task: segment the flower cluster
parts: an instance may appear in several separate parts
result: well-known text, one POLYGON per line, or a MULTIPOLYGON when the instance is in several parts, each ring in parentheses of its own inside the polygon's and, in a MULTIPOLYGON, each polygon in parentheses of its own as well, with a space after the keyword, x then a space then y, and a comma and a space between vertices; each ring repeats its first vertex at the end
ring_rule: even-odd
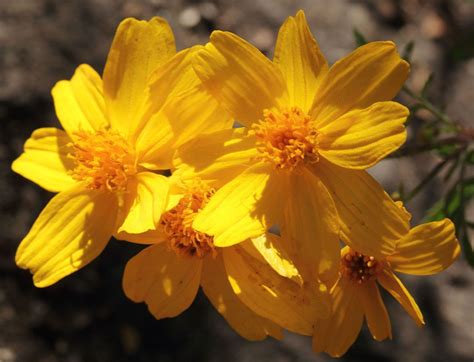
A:
POLYGON ((145 22, 126 18, 117 29, 102 76, 87 65, 80 65, 71 79, 58 82, 52 91, 57 116, 64 130, 40 127, 25 143, 24 153, 12 163, 13 170, 57 195, 47 204, 18 248, 16 260, 19 267, 31 270, 36 287, 47 287, 88 264, 102 252, 111 238, 148 245, 126 265, 122 283, 126 296, 136 302, 145 302, 155 318, 176 317, 191 305, 200 287, 217 310, 239 334, 250 340, 281 338, 283 329, 313 337, 313 350, 340 357, 354 342, 365 319, 375 340, 391 338, 390 321, 378 288, 384 287, 420 326, 425 324, 419 307, 394 272, 418 275, 436 274, 448 267, 460 253, 452 222, 447 219, 410 228, 410 213, 396 201, 365 171, 405 143, 408 109, 393 100, 408 76, 409 64, 401 59, 392 41, 367 43, 329 67, 301 11, 282 24, 272 61, 234 33, 214 31, 208 44, 176 52, 173 34, 166 21, 158 17, 145 22))

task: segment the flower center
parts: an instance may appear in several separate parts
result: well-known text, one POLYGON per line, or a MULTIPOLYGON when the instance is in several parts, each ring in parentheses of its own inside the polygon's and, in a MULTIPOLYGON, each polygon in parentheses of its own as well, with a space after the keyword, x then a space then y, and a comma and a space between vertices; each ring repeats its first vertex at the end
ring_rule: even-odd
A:
POLYGON ((175 207, 163 214, 160 222, 162 230, 167 237, 169 245, 175 252, 178 256, 197 257, 202 258, 210 253, 214 256, 218 255, 213 243, 213 237, 207 234, 194 230, 192 226, 194 219, 198 213, 209 201, 212 196, 216 191, 199 181, 197 181, 191 185, 175 207))
POLYGON ((341 257, 341 271, 343 276, 352 281, 356 283, 361 284, 367 281, 377 277, 381 272, 383 268, 383 263, 377 260, 372 256, 366 256, 355 251, 351 249, 348 253, 341 257))
POLYGON ((275 112, 268 109, 264 110, 264 119, 253 124, 250 133, 257 137, 257 149, 262 154, 261 158, 274 163, 278 169, 293 169, 301 162, 315 163, 319 161, 318 146, 318 140, 319 132, 313 127, 313 123, 310 117, 297 107, 290 107, 279 112, 275 112))
POLYGON ((79 131, 74 133, 75 137, 74 142, 70 145, 73 149, 72 153, 68 155, 73 159, 75 167, 71 172, 71 176, 76 180, 86 182, 89 189, 98 190, 105 190, 114 192, 126 190, 128 178, 137 173, 136 164, 136 157, 133 150, 125 139, 118 134, 103 130, 93 132, 79 131))

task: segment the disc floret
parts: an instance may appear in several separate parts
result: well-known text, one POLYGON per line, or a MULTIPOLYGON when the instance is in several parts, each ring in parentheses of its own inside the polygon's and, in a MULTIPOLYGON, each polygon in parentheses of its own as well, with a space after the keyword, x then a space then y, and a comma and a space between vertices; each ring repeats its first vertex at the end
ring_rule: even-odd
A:
POLYGON ((319 161, 318 146, 318 141, 319 133, 314 127, 311 118, 298 107, 289 107, 280 111, 264 110, 264 119, 252 125, 250 134, 257 136, 257 150, 261 153, 261 158, 274 163, 277 169, 288 169, 292 170, 302 162, 315 163, 319 161))
POLYGON ((70 173, 73 178, 78 181, 84 181, 89 189, 116 192, 122 192, 126 190, 129 178, 137 173, 136 160, 135 152, 126 140, 120 135, 111 131, 101 130, 95 132, 79 131, 74 133, 74 140, 70 145, 72 151, 68 156, 73 160, 75 168, 70 173))
POLYGON ((196 181, 189 187, 176 206, 171 209, 162 215, 160 223, 161 228, 166 237, 170 247, 178 256, 203 258, 209 254, 216 256, 217 252, 214 246, 213 237, 205 233, 199 232, 192 227, 193 220, 201 209, 207 204, 214 193, 215 189, 209 187, 200 181, 196 181))
POLYGON ((350 280, 355 283, 360 284, 376 278, 382 272, 383 268, 383 262, 377 259, 373 256, 366 256, 351 249, 341 257, 341 272, 344 277, 350 280))

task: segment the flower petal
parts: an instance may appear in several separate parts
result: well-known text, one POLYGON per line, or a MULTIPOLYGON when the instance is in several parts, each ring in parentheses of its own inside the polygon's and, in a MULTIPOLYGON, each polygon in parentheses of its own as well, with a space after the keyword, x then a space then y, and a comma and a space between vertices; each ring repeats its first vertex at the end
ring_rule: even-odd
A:
POLYGON ((204 292, 218 312, 224 317, 233 329, 243 337, 249 340, 261 340, 270 335, 278 339, 282 339, 282 333, 281 328, 274 323, 266 319, 259 316, 247 307, 236 295, 232 289, 227 277, 227 273, 224 264, 222 254, 215 258, 209 257, 204 261, 202 274, 201 285, 204 292))
POLYGON ((414 299, 397 276, 393 272, 386 267, 378 278, 379 283, 398 301, 416 323, 420 327, 425 324, 422 313, 419 308, 414 299))
MULTIPOLYGON (((192 48, 180 51, 155 70, 150 76, 148 84, 148 91, 143 111, 140 117, 137 121, 136 129, 132 137, 137 150, 139 160, 141 165, 149 169, 170 169, 170 159, 175 150, 168 146, 173 141, 174 135, 172 124, 163 114, 162 108, 169 98, 177 96, 184 91, 183 84, 189 79, 189 75, 193 72, 191 65, 191 60, 192 48)), ((198 79, 195 75, 193 79, 198 79)))
POLYGON ((193 224, 194 229, 214 236, 214 244, 219 247, 230 246, 250 238, 260 236, 279 219, 280 212, 279 208, 280 199, 284 199, 282 192, 284 184, 283 175, 275 173, 272 165, 265 163, 257 163, 232 180, 216 192, 206 206, 196 217, 193 224))
POLYGON ((149 230, 143 233, 135 234, 131 234, 123 231, 113 235, 115 239, 128 241, 133 243, 150 245, 151 244, 156 244, 165 241, 165 237, 161 231, 157 230, 149 230))
POLYGON ((369 43, 360 47, 333 65, 321 85, 313 103, 311 115, 316 121, 317 128, 321 128, 335 120, 352 109, 363 109, 376 102, 391 100, 399 91, 408 76, 409 64, 400 58, 394 43, 387 41, 369 43))
POLYGON ((117 200, 115 194, 97 192, 86 190, 81 183, 56 195, 43 210, 18 248, 16 255, 16 262, 19 267, 32 270, 35 287, 47 287, 88 264, 100 254, 107 244, 113 232, 117 209, 117 200))
POLYGON ((70 81, 66 80, 59 81, 52 89, 52 95, 57 116, 62 126, 71 137, 74 132, 81 130, 84 131, 91 131, 100 129, 106 127, 109 123, 105 115, 105 105, 104 101, 102 81, 99 75, 88 64, 83 64, 78 67, 70 81))
POLYGON ((444 219, 440 221, 423 224, 411 229, 409 233, 398 242, 395 253, 388 258, 393 269, 402 273, 418 275, 431 275, 442 271, 450 266, 460 254, 460 247, 455 234, 455 225, 448 219, 444 219))
POLYGON ((262 262, 268 263, 277 273, 283 277, 291 279, 303 286, 303 280, 297 268, 288 254, 281 237, 267 232, 263 235, 259 237, 250 239, 243 242, 240 245, 248 254, 262 262))
POLYGON ((277 66, 265 57, 259 50, 236 35, 229 32, 215 31, 211 35, 211 42, 206 45, 204 50, 200 51, 195 59, 194 68, 197 74, 202 81, 206 90, 218 100, 238 122, 247 126, 257 121, 263 117, 263 110, 278 107, 281 102, 285 103, 287 97, 286 86, 280 71, 277 66))
POLYGON ((362 327, 364 312, 358 291, 356 286, 342 277, 331 291, 332 303, 332 313, 330 317, 325 319, 318 319, 315 324, 312 344, 314 352, 325 352, 329 354, 333 357, 341 357, 355 341, 362 327))
POLYGON ((59 192, 67 189, 77 182, 67 172, 75 167, 73 163, 67 156, 69 152, 68 144, 72 141, 64 131, 54 128, 41 128, 34 131, 31 136, 26 142, 24 146, 24 152, 12 164, 12 170, 26 178, 36 183, 45 189, 52 192, 59 192))
POLYGON ((157 319, 175 317, 188 308, 194 300, 199 288, 201 276, 202 262, 199 258, 180 258, 172 251, 168 247, 167 243, 160 243, 146 248, 128 262, 125 269, 123 279, 123 288, 127 297, 135 302, 145 302, 150 312, 157 319))
POLYGON ((248 307, 263 317, 271 320, 288 330, 305 335, 311 335, 313 323, 317 316, 327 315, 329 311, 328 294, 323 285, 318 285, 313 288, 302 287, 289 279, 281 277, 272 268, 247 254, 243 249, 238 246, 223 249, 225 266, 228 274, 230 284, 237 295, 248 307))
POLYGON ((301 9, 294 18, 290 16, 280 28, 277 41, 275 48, 274 62, 279 65, 288 88, 289 98, 291 105, 300 107, 305 113, 309 111, 315 96, 317 88, 322 78, 328 71, 328 65, 321 51, 308 26, 304 13, 301 9))
POLYGON ((362 254, 378 257, 388 256, 393 253, 396 241, 406 234, 409 229, 409 214, 397 205, 386 193, 383 189, 366 171, 345 169, 322 159, 318 162, 312 170, 323 182, 331 193, 337 208, 341 223, 341 236, 343 241, 362 254))
POLYGON ((233 121, 227 113, 219 105, 216 100, 207 93, 202 90, 202 86, 196 86, 193 91, 168 101, 157 115, 151 118, 149 122, 145 125, 137 146, 142 153, 140 157, 140 164, 153 169, 162 168, 165 166, 172 167, 172 157, 177 148, 187 142, 202 134, 213 134, 213 132, 232 128, 233 121), (161 130, 168 130, 169 133, 160 139, 161 130))
POLYGON ((223 129, 232 128, 233 121, 210 94, 204 91, 202 83, 191 66, 191 60, 201 46, 195 47, 181 51, 172 58, 164 65, 154 72, 150 80, 149 95, 145 111, 142 116, 136 137, 136 144, 141 164, 150 169, 166 169, 171 168, 171 158, 177 147, 189 140, 201 134, 206 134, 223 129))
POLYGON ((367 169, 401 146, 406 141, 406 132, 404 124, 409 113, 407 108, 396 102, 378 102, 362 110, 358 109, 350 111, 320 130, 321 134, 319 145, 321 155, 328 160, 342 167, 358 169, 367 169))
POLYGON ((375 281, 371 280, 358 286, 364 310, 367 323, 370 331, 374 339, 381 341, 388 338, 392 339, 391 329, 391 325, 389 317, 378 287, 375 281))
POLYGON ((290 178, 291 197, 288 198, 285 210, 285 221, 283 225, 282 232, 289 245, 290 254, 297 265, 304 265, 304 271, 303 279, 318 278, 326 282, 333 281, 337 278, 340 260, 339 229, 338 214, 333 200, 327 189, 319 178, 303 167, 298 173, 293 173, 290 178))
POLYGON ((122 211, 124 220, 118 230, 119 233, 123 231, 132 234, 136 234, 145 232, 149 230, 154 230, 162 214, 166 207, 168 195, 169 185, 167 178, 165 176, 149 172, 139 172, 136 176, 128 185, 128 191, 125 195, 124 206, 122 211))
POLYGON ((153 71, 173 56, 176 52, 173 34, 167 22, 163 18, 155 17, 148 21, 140 21, 132 18, 128 18, 122 21, 117 29, 106 63, 103 76, 104 84, 104 92, 108 115, 112 128, 120 132, 124 137, 135 131, 146 101, 148 92, 147 86, 149 78, 153 71))
POLYGON ((255 137, 245 135, 245 128, 224 130, 207 135, 198 136, 178 149, 174 157, 174 166, 177 170, 175 172, 185 179, 199 177, 204 180, 211 182, 218 187, 223 185, 237 176, 253 164, 258 152, 255 146, 255 137))

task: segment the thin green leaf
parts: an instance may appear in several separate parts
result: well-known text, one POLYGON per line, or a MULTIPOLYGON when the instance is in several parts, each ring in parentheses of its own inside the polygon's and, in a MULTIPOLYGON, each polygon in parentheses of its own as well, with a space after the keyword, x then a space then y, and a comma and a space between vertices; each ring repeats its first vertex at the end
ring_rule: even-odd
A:
POLYGON ((459 151, 459 149, 457 145, 455 144, 443 144, 436 148, 437 153, 442 157, 449 157, 455 154, 455 153, 459 151))
POLYGON ((449 159, 445 159, 437 164, 430 171, 414 189, 404 197, 403 202, 407 202, 414 198, 429 182, 433 180, 436 176, 451 160, 449 159))
POLYGON ((465 162, 470 165, 474 165, 474 150, 470 150, 466 156, 466 160, 465 162))
POLYGON ((445 210, 447 215, 453 216, 459 209, 461 205, 461 203, 470 200, 474 195, 474 178, 470 178, 463 181, 464 182, 459 182, 451 189, 446 198, 447 202, 445 205, 445 210))
POLYGON ((355 41, 357 47, 359 47, 368 43, 363 34, 359 32, 355 27, 353 30, 353 33, 355 41))
POLYGON ((465 179, 463 183, 459 182, 454 185, 444 198, 435 203, 428 211, 424 221, 439 221, 446 217, 452 219, 454 223, 464 222, 464 220, 458 220, 463 215, 460 215, 462 203, 461 200, 461 190, 463 194, 464 203, 468 201, 474 197, 474 178, 465 179))
POLYGON ((421 92, 421 96, 424 97, 428 96, 427 95, 427 93, 433 81, 434 77, 434 73, 431 73, 425 82, 425 83, 422 88, 421 92))
POLYGON ((469 237, 467 230, 464 230, 460 238, 462 250, 465 258, 468 263, 471 267, 474 267, 474 252, 472 246, 470 242, 469 237))
POLYGON ((446 174, 443 179, 444 182, 448 182, 456 170, 459 168, 460 164, 460 159, 458 156, 446 173, 446 174))
POLYGON ((403 53, 402 58, 409 62, 411 61, 411 57, 414 47, 415 43, 414 41, 410 41, 405 45, 402 55, 403 53))

